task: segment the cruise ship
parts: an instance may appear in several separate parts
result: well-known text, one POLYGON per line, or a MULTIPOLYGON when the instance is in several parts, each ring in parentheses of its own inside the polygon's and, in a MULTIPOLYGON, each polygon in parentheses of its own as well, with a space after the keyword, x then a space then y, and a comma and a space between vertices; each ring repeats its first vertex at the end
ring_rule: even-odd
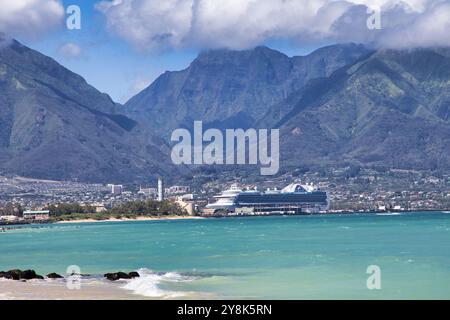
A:
POLYGON ((308 184, 304 185, 297 183, 293 183, 281 190, 274 189, 261 192, 257 190, 243 190, 239 188, 237 184, 232 185, 229 189, 214 197, 216 201, 207 205, 204 212, 206 214, 248 215, 287 214, 309 214, 322 212, 328 210, 329 206, 329 198, 327 192, 318 189, 312 185, 308 184))

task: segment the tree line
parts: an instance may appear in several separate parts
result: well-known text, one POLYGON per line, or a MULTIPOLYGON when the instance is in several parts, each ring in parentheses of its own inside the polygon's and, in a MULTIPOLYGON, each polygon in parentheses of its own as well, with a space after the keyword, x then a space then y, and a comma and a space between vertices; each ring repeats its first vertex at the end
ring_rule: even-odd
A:
MULTIPOLYGON (((43 210, 49 210, 50 217, 62 217, 62 216, 95 214, 103 216, 155 216, 178 215, 184 215, 188 213, 172 200, 165 200, 161 202, 153 200, 137 200, 120 204, 99 213, 96 212, 96 207, 91 205, 86 205, 78 203, 61 203, 51 204, 44 207, 43 210)), ((0 216, 12 215, 15 216, 22 217, 24 209, 18 204, 9 203, 0 207, 0 216)))
MULTIPOLYGON (((123 203, 108 209, 100 214, 105 215, 111 215, 115 216, 126 215, 130 215, 134 216, 139 215, 144 216, 149 215, 149 216, 172 215, 182 215, 187 213, 181 207, 172 200, 166 200, 161 202, 153 200, 137 200, 123 203)), ((78 203, 61 203, 57 204, 48 205, 44 210, 49 210, 51 216, 55 217, 74 214, 91 214, 96 213, 96 207, 89 205, 82 205, 78 203)))
POLYGON ((0 216, 15 216, 22 217, 23 215, 23 209, 20 204, 8 203, 1 207, 0 208, 0 216))

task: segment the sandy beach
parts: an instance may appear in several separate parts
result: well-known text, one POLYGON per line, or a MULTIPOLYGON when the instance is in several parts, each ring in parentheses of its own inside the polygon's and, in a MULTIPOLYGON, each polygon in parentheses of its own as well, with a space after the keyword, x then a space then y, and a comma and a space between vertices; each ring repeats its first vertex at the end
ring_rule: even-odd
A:
MULTIPOLYGON (((21 281, 11 280, 0 278, 0 300, 140 300, 205 299, 214 299, 217 295, 210 293, 186 291, 180 292, 172 291, 168 291, 160 289, 154 275, 149 276, 144 274, 143 277, 130 280, 125 280, 111 281, 99 278, 91 279, 82 278, 77 289, 68 285, 67 279, 53 279, 21 281)), ((178 275, 176 277, 175 282, 179 281, 178 275)))
POLYGON ((66 284, 66 280, 33 280, 25 282, 4 279, 0 279, 0 300, 112 300, 146 299, 145 296, 135 294, 129 290, 122 289, 123 284, 115 283, 98 280, 82 280, 80 289, 69 289, 66 284))
POLYGON ((53 222, 57 224, 78 223, 87 223, 110 222, 115 222, 138 221, 152 221, 159 220, 157 221, 171 220, 175 220, 198 219, 206 219, 203 217, 195 216, 191 216, 187 215, 189 216, 178 216, 156 217, 146 217, 126 218, 122 218, 118 219, 113 217, 104 220, 86 219, 72 220, 68 220, 53 222))

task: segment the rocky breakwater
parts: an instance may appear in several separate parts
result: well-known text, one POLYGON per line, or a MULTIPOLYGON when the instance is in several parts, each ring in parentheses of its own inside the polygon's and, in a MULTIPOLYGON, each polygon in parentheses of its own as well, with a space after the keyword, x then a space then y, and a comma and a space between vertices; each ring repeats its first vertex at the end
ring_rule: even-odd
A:
POLYGON ((111 281, 114 281, 122 279, 132 279, 140 276, 138 272, 132 271, 134 272, 127 273, 123 272, 107 273, 103 276, 107 279, 111 281))
MULTIPOLYGON (((0 271, 0 278, 12 280, 17 280, 24 281, 36 279, 40 280, 49 279, 64 279, 64 277, 54 272, 50 273, 45 277, 36 273, 34 270, 26 270, 14 269, 7 271, 0 271)), ((129 273, 118 271, 120 272, 108 273, 104 274, 104 277, 108 280, 112 281, 116 281, 122 279, 131 279, 136 278, 140 276, 138 272, 134 271, 129 273)), ((82 277, 85 276, 90 276, 88 275, 78 275, 82 277)))
POLYGON ((27 280, 38 279, 43 280, 44 278, 43 276, 39 275, 33 270, 24 270, 24 271, 17 269, 12 269, 14 270, 4 271, 0 271, 0 278, 4 278, 14 280, 27 280))

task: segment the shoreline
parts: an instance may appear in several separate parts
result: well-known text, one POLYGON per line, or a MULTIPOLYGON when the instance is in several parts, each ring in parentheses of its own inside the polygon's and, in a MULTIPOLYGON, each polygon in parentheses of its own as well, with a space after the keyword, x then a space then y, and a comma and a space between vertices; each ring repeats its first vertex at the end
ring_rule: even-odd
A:
POLYGON ((49 222, 51 224, 58 224, 79 223, 91 223, 112 222, 116 222, 139 221, 154 221, 177 220, 186 220, 205 219, 204 217, 196 216, 178 216, 156 217, 148 217, 142 216, 144 217, 128 218, 116 218, 112 217, 107 219, 102 220, 88 219, 90 218, 85 219, 73 220, 65 220, 49 222))
POLYGON ((0 301, 3 300, 142 300, 153 299, 143 295, 139 295, 130 290, 123 289, 124 283, 109 283, 105 281, 93 279, 89 280, 81 280, 81 286, 79 290, 68 289, 66 279, 58 280, 53 280, 49 279, 43 280, 32 280, 24 282, 19 281, 2 279, 0 282, 0 301))
POLYGON ((162 283, 170 283, 189 282, 195 280, 188 276, 175 272, 155 272, 145 268, 130 272, 121 271, 103 274, 81 274, 74 278, 70 275, 64 276, 54 273, 43 276, 36 274, 34 270, 26 270, 14 269, 7 271, 0 271, 0 301, 13 299, 26 300, 139 300, 203 299, 216 297, 215 293, 203 291, 193 291, 188 288, 167 288, 161 287, 162 283))
POLYGON ((293 214, 283 215, 279 214, 241 215, 211 215, 193 216, 189 215, 177 216, 138 216, 131 218, 125 218, 127 217, 119 218, 112 217, 100 220, 89 218, 54 221, 50 220, 38 221, 12 221, 8 222, 0 221, 0 227, 5 226, 36 224, 59 224, 82 223, 120 222, 135 221, 159 221, 182 220, 195 220, 212 219, 231 218, 254 217, 285 216, 300 216, 323 215, 349 215, 374 214, 393 215, 405 213, 425 212, 428 213, 450 213, 448 210, 439 210, 430 209, 426 210, 414 210, 392 211, 345 211, 335 212, 319 213, 297 214, 293 214))
POLYGON ((194 220, 215 219, 230 218, 261 217, 286 216, 300 216, 323 215, 344 215, 367 214, 394 215, 398 215, 402 213, 426 212, 429 213, 438 213, 440 212, 445 213, 449 211, 431 210, 424 210, 422 211, 377 211, 355 212, 336 212, 313 214, 296 214, 282 215, 278 214, 252 215, 221 215, 199 216, 178 216, 156 217, 147 217, 125 218, 119 218, 119 219, 112 217, 108 219, 102 220, 89 219, 71 220, 65 220, 53 222, 48 222, 51 224, 59 224, 82 223, 90 223, 113 222, 141 221, 157 221, 180 220, 194 220))
POLYGON ((153 284, 156 288, 157 292, 141 292, 135 289, 131 280, 122 280, 110 282, 100 279, 81 279, 79 283, 79 287, 71 289, 67 286, 67 279, 61 279, 29 280, 24 282, 12 280, 0 279, 0 301, 11 300, 112 300, 116 301, 121 300, 190 300, 194 299, 199 300, 212 300, 217 299, 218 293, 209 292, 184 290, 178 291, 169 291, 159 288, 158 284, 153 284))

